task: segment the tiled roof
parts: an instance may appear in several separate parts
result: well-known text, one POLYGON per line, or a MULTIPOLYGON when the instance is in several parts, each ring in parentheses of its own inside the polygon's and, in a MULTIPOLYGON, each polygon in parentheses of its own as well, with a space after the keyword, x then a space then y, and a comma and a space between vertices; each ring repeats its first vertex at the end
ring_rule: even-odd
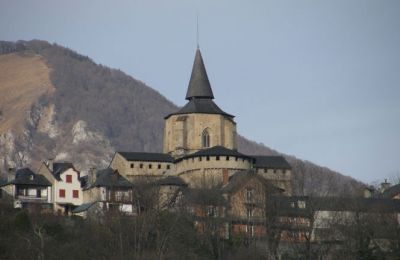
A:
POLYGON ((156 153, 136 152, 116 152, 119 154, 123 157, 128 161, 140 161, 159 162, 173 162, 173 157, 167 154, 161 153, 156 153))
POLYGON ((251 156, 255 159, 255 163, 254 167, 257 168, 270 168, 287 169, 291 169, 291 167, 290 165, 283 156, 251 156))
POLYGON ((43 186, 51 186, 51 184, 44 176, 37 174, 36 175, 33 171, 28 168, 24 168, 17 170, 15 175, 15 179, 3 184, 4 185, 2 186, 11 184, 18 185, 22 185, 43 186))
POLYGON ((197 48, 196 52, 193 66, 190 80, 186 96, 188 100, 195 98, 205 98, 212 99, 214 98, 210 83, 208 78, 202 57, 201 53, 199 48, 197 48))
POLYGON ((181 109, 174 113, 170 114, 164 118, 166 119, 173 115, 184 114, 200 113, 203 114, 218 114, 223 115, 232 119, 234 116, 229 114, 225 112, 221 109, 210 99, 192 99, 184 106, 181 109))
POLYGON ((96 180, 93 185, 94 186, 111 187, 132 187, 133 185, 125 178, 118 173, 118 171, 110 168, 105 168, 107 169, 98 170, 96 173, 96 180))
POLYGON ((203 149, 199 151, 185 156, 177 160, 182 160, 182 159, 195 157, 206 156, 230 156, 242 158, 252 159, 252 157, 246 155, 238 152, 239 151, 231 149, 221 146, 214 146, 214 147, 203 149))
POLYGON ((110 168, 105 168, 107 169, 98 170, 96 173, 96 178, 95 182, 90 186, 93 187, 123 187, 128 188, 133 186, 134 185, 125 178, 118 173, 118 171, 110 168))

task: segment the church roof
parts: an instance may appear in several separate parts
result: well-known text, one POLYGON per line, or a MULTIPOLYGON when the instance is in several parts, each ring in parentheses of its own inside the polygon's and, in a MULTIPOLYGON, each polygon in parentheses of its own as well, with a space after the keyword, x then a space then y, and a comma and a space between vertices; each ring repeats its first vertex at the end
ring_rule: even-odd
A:
POLYGON ((118 153, 128 161, 139 161, 158 162, 173 162, 173 159, 170 155, 162 153, 156 153, 138 152, 116 152, 118 153))
POLYGON ((188 103, 179 110, 177 112, 170 114, 169 115, 165 117, 165 119, 169 118, 171 115, 182 114, 200 113, 207 114, 219 114, 232 118, 234 118, 234 116, 227 113, 222 110, 210 99, 191 99, 188 103))
POLYGON ((199 49, 197 49, 193 66, 190 80, 186 96, 186 99, 189 100, 196 98, 201 98, 212 99, 214 98, 210 83, 208 78, 202 57, 201 53, 199 49))
POLYGON ((254 160, 255 158, 255 163, 254 167, 257 168, 268 168, 287 169, 291 169, 291 167, 290 165, 283 156, 253 156, 254 160))
POLYGON ((209 148, 200 150, 200 151, 187 155, 181 158, 177 159, 177 161, 188 158, 204 156, 233 156, 242 158, 253 159, 253 158, 247 155, 240 153, 236 150, 231 149, 221 146, 216 146, 209 148))

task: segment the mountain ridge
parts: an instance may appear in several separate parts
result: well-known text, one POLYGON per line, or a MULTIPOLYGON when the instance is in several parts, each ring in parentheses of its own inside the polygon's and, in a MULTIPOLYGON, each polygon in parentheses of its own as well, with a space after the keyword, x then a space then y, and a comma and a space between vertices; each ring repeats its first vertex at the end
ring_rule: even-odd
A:
MULTIPOLYGON (((0 167, 6 169, 10 166, 21 166, 25 164, 37 166, 41 160, 51 157, 61 160, 70 160, 82 168, 87 169, 92 166, 102 167, 106 166, 115 150, 161 152, 164 122, 162 118, 169 113, 176 111, 178 107, 159 93, 142 82, 116 69, 97 64, 90 58, 64 47, 44 41, 35 40, 31 41, 0 42, 0 57, 11 54, 20 56, 39 55, 43 60, 44 64, 50 68, 49 77, 55 91, 43 94, 35 99, 24 122, 25 128, 22 134, 11 131, 0 133, 0 151, 5 155, 0 158, 0 167)), ((267 155, 284 155, 293 167, 294 189, 296 194, 321 194, 330 191, 348 193, 356 191, 362 186, 360 182, 324 167, 289 156, 247 139, 238 135, 238 148, 241 153, 267 155)), ((3 116, 2 124, 6 113, 3 116)))

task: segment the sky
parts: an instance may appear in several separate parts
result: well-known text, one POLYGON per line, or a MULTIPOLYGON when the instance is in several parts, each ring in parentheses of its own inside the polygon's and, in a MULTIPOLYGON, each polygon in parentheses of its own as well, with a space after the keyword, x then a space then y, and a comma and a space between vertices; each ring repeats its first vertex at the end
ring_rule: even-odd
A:
POLYGON ((236 116, 238 132, 250 139, 287 154, 316 163, 368 183, 378 182, 400 176, 400 0, 341 0, 329 1, 205 0, 152 0, 108 1, 0 0, 0 39, 9 41, 39 39, 62 45, 90 57, 96 62, 113 68, 117 68, 147 84, 179 106, 184 105, 186 92, 196 47, 196 16, 199 21, 199 43, 217 104, 225 111, 236 116))

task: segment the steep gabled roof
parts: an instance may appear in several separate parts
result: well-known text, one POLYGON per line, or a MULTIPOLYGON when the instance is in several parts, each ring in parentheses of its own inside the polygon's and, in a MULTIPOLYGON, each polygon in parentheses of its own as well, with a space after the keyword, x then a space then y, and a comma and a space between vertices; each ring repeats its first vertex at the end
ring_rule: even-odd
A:
POLYGON ((67 170, 71 168, 74 169, 74 167, 72 163, 68 162, 57 162, 53 163, 53 169, 52 173, 55 178, 59 181, 61 180, 60 175, 67 170))
POLYGON ((197 49, 196 52, 190 80, 186 96, 186 99, 189 100, 196 98, 205 98, 212 99, 214 98, 210 83, 207 75, 200 49, 197 49))
POLYGON ((270 168, 287 169, 291 169, 291 167, 290 165, 283 156, 251 156, 255 159, 255 163, 254 167, 257 168, 270 168))
POLYGON ((219 114, 228 117, 233 120, 234 116, 225 112, 221 109, 210 99, 191 99, 188 103, 179 110, 177 112, 169 114, 164 118, 166 119, 173 115, 182 114, 191 114, 195 113, 199 114, 219 114))
POLYGON ((21 185, 44 186, 51 186, 51 184, 43 175, 35 174, 31 169, 27 168, 23 168, 16 171, 15 178, 12 180, 8 182, 3 184, 3 186, 10 185, 8 184, 21 185))
POLYGON ((161 153, 156 153, 136 152, 116 152, 119 154, 123 157, 128 161, 140 161, 159 162, 173 162, 173 157, 167 154, 161 153))

